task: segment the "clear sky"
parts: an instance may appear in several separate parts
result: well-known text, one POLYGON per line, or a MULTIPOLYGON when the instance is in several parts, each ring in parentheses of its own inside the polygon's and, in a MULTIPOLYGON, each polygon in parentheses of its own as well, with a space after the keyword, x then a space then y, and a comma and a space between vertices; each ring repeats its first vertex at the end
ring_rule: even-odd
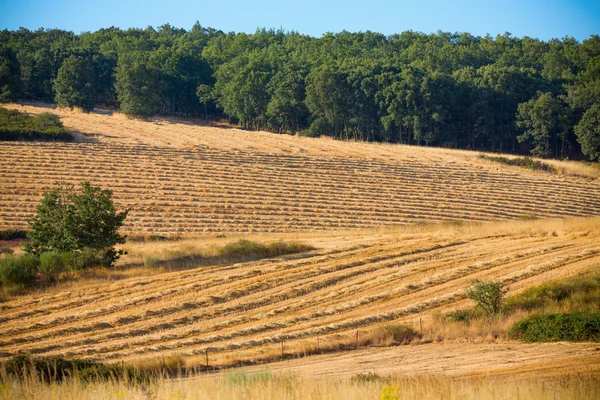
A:
POLYGON ((600 0, 445 0, 342 0, 338 1, 322 0, 287 1, 283 0, 223 0, 219 1, 191 0, 178 1, 158 0, 137 1, 123 0, 54 0, 50 1, 20 0, 0 0, 0 29, 14 30, 23 27, 33 30, 43 27, 64 29, 77 33, 115 26, 120 28, 158 26, 167 23, 179 28, 190 29, 197 20, 202 25, 227 32, 231 31, 252 33, 259 27, 291 30, 317 37, 327 32, 338 32, 345 30, 353 32, 370 30, 388 35, 409 30, 431 33, 436 31, 465 32, 482 36, 488 33, 493 36, 509 32, 518 37, 527 36, 544 40, 572 36, 581 41, 593 34, 600 34, 600 0))

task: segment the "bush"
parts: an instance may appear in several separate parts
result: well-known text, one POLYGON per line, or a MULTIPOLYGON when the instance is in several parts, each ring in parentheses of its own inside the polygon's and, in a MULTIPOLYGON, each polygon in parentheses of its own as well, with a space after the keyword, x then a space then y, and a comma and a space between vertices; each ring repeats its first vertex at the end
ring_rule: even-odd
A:
POLYGON ((83 250, 73 253, 68 265, 73 270, 81 270, 99 266, 108 267, 112 265, 116 256, 116 251, 113 249, 100 249, 84 248, 83 250))
POLYGON ((0 140, 11 141, 21 140, 62 141, 71 141, 75 138, 65 129, 60 121, 58 116, 48 113, 44 113, 34 116, 14 110, 10 110, 0 107, 0 140))
POLYGON ((589 311, 594 312, 599 310, 598 306, 594 309, 594 304, 598 305, 597 297, 600 295, 600 273, 594 273, 585 275, 572 277, 551 282, 538 286, 530 288, 521 293, 508 298, 503 307, 506 312, 511 312, 517 310, 523 310, 528 311, 537 310, 544 311, 544 308, 561 305, 561 307, 566 307, 560 311, 589 311))
POLYGON ((159 261, 152 256, 150 255, 149 255, 144 258, 144 266, 150 268, 156 267, 158 265, 159 261))
POLYGON ((488 156, 483 154, 479 156, 482 160, 483 159, 504 164, 513 166, 517 166, 533 170, 539 170, 554 173, 556 172, 556 169, 550 165, 537 160, 535 160, 529 157, 522 157, 510 158, 498 156, 488 156))
POLYGON ((464 309, 461 309, 450 312, 449 312, 444 316, 454 322, 468 322, 477 317, 477 314, 472 310, 464 309))
POLYGON ((3 369, 8 377, 15 379, 23 379, 34 374, 41 380, 46 383, 60 382, 67 378, 75 378, 85 382, 91 382, 99 380, 112 381, 124 380, 128 382, 136 382, 141 383, 150 381, 150 376, 142 370, 135 369, 131 366, 125 366, 117 364, 106 364, 90 360, 70 359, 66 359, 56 356, 34 358, 27 355, 19 355, 11 358, 3 363, 3 369))
POLYGON ((471 286, 465 290, 468 298, 476 302, 476 306, 481 309, 485 313, 489 315, 498 313, 501 309, 505 293, 504 287, 502 282, 481 280, 476 279, 472 281, 471 286))
POLYGON ((515 323, 508 333, 510 338, 524 340, 530 342, 565 341, 600 341, 600 313, 596 313, 574 312, 576 313, 552 314, 543 314, 533 315, 515 323))
POLYGON ((220 250, 220 255, 223 256, 239 258, 261 258, 276 257, 288 254, 298 253, 312 250, 315 249, 311 246, 299 243, 292 242, 290 243, 282 241, 275 242, 268 244, 263 244, 243 239, 241 239, 236 242, 228 244, 220 250))
POLYGON ((31 285, 35 280, 37 272, 39 268, 39 261, 36 256, 28 255, 22 255, 21 257, 15 258, 11 256, 0 259, 0 282, 5 288, 10 287, 18 289, 23 289, 26 287, 31 285))
POLYGON ((40 271, 54 281, 58 279, 59 275, 69 267, 74 255, 68 252, 57 253, 59 252, 45 252, 40 255, 40 271))
POLYGON ((20 230, 11 229, 7 230, 0 230, 0 240, 9 240, 22 239, 26 239, 27 237, 27 232, 23 230, 20 230))

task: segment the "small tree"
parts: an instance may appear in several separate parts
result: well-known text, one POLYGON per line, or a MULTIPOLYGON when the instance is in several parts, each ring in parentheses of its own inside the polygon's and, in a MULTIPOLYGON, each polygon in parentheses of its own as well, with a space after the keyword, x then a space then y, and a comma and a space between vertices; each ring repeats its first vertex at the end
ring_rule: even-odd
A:
POLYGON ((502 282, 496 281, 491 281, 475 279, 471 282, 471 286, 465 290, 468 298, 476 302, 476 306, 482 309, 486 314, 491 315, 498 313, 500 310, 504 300, 505 290, 502 282))
POLYGON ((125 242, 125 237, 120 235, 118 231, 127 215, 128 210, 117 212, 112 201, 112 191, 95 186, 86 181, 80 184, 81 193, 76 193, 72 184, 60 183, 45 195, 30 223, 31 232, 27 236, 32 240, 24 245, 24 251, 37 255, 47 251, 58 252, 89 253, 90 249, 98 253, 103 265, 108 266, 112 265, 123 253, 115 250, 114 246, 125 242))
POLYGON ((211 87, 205 84, 202 84, 198 86, 197 91, 196 93, 198 97, 201 104, 203 104, 205 115, 205 120, 208 120, 207 108, 206 106, 210 101, 214 100, 214 98, 211 87))

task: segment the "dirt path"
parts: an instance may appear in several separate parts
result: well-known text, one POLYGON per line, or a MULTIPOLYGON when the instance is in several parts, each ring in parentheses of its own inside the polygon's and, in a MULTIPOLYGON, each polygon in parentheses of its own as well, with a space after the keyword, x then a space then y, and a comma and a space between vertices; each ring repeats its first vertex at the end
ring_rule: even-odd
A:
POLYGON ((345 377, 372 372, 381 375, 409 376, 435 374, 458 376, 495 376, 510 375, 514 377, 519 375, 554 376, 578 373, 600 375, 600 343, 569 343, 565 342, 532 344, 505 341, 498 343, 463 343, 457 342, 400 346, 388 348, 371 348, 347 351, 340 353, 314 356, 248 368, 249 372, 267 369, 274 372, 290 372, 305 377, 345 377))

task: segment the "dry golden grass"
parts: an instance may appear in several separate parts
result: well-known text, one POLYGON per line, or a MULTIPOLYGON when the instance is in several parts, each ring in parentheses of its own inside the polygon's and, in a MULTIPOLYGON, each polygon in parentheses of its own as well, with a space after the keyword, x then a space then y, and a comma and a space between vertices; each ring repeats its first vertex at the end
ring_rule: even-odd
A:
POLYGON ((201 379, 160 380, 148 385, 132 385, 117 382, 84 384, 72 380, 49 386, 33 379, 28 379, 21 383, 9 382, 0 386, 0 398, 9 400, 24 399, 71 400, 146 399, 150 398, 163 399, 218 400, 227 399, 266 400, 296 400, 381 399, 386 400, 419 399, 451 400, 456 399, 511 399, 530 400, 547 399, 578 400, 597 399, 600 394, 600 382, 598 378, 584 375, 570 375, 553 380, 535 378, 515 381, 477 377, 456 379, 446 376, 425 376, 406 378, 379 376, 369 383, 336 378, 304 379, 291 374, 274 374, 267 370, 253 373, 242 372, 228 373, 201 379))
MULTIPOLYGON (((0 305, 0 352, 5 356, 23 351, 38 355, 51 355, 142 362, 176 353, 185 358, 190 366, 204 364, 206 350, 212 366, 232 365, 242 361, 258 361, 280 357, 282 339, 286 356, 310 354, 318 347, 324 350, 353 347, 357 329, 361 346, 382 323, 407 323, 419 328, 418 319, 423 321, 424 337, 420 342, 470 338, 481 342, 494 341, 509 322, 472 328, 472 333, 442 332, 433 326, 435 313, 469 306, 464 290, 473 278, 492 278, 504 281, 513 293, 542 282, 591 270, 600 266, 600 218, 587 219, 520 221, 455 225, 419 226, 372 231, 294 235, 318 249, 308 253, 233 265, 209 266, 126 278, 122 276, 113 277, 109 271, 103 276, 62 284, 51 290, 9 300, 0 305)), ((144 252, 152 254, 187 254, 229 239, 212 239, 204 243, 199 239, 178 242, 134 243, 127 245, 133 259, 144 252), (138 254, 135 245, 144 250, 138 254)))
MULTIPOLYGON (((515 219, 532 216, 558 218, 600 215, 600 180, 530 171, 496 164, 477 159, 479 153, 386 144, 344 142, 194 125, 184 120, 168 119, 148 122, 127 119, 117 114, 83 113, 54 109, 63 119, 66 127, 80 133, 79 143, 3 143, 0 147, 0 225, 9 228, 25 228, 44 190, 49 190, 59 178, 73 182, 88 180, 113 190, 119 206, 132 208, 124 231, 135 235, 194 236, 213 233, 302 232, 357 229, 450 221, 477 221, 515 219)), ((8 105, 34 113, 48 111, 47 107, 8 105)), ((593 169, 580 163, 561 163, 577 169, 593 169)))
MULTIPOLYGON (((382 373, 406 376, 418 368, 422 375, 487 373, 501 375, 558 371, 561 376, 600 365, 594 344, 570 345, 565 349, 505 342, 502 335, 512 318, 465 326, 442 324, 434 315, 472 305, 463 292, 473 278, 503 280, 513 294, 537 284, 600 267, 600 181, 587 166, 563 162, 564 174, 553 174, 503 166, 478 159, 478 153, 380 144, 350 143, 194 125, 179 119, 131 120, 119 115, 56 110, 69 129, 77 130, 78 143, 1 143, 0 148, 0 225, 7 228, 24 228, 43 192, 59 180, 88 181, 113 189, 118 205, 133 208, 124 231, 138 237, 167 236, 181 240, 129 242, 122 247, 129 252, 113 270, 92 270, 52 287, 0 302, 0 358, 21 352, 153 365, 164 359, 183 360, 189 368, 204 364, 207 351, 210 365, 222 367, 281 358, 281 350, 289 360, 273 365, 275 371, 295 369, 300 375, 288 391, 274 379, 264 387, 232 388, 221 380, 160 382, 155 388, 159 397, 176 397, 205 389, 206 398, 376 398, 382 387, 358 387, 335 381, 317 382, 312 386, 302 379, 307 370, 327 374, 364 372, 368 366, 383 366, 382 373), (249 262, 216 259, 219 247, 241 238, 258 241, 297 240, 317 248, 309 253, 249 262), (386 346, 396 343, 380 333, 382 324, 408 324, 423 334, 409 346, 342 351, 356 346, 356 331, 359 346, 386 346), (314 363, 296 357, 330 350, 338 353, 313 356, 314 363), (485 347, 499 345, 518 349, 513 353, 485 347)), ((11 387, 0 394, 19 398, 25 392, 49 398, 102 398, 146 396, 144 391, 110 384, 97 385, 87 391, 73 383, 43 389, 33 386, 11 387)), ((405 391, 421 398, 439 398, 458 383, 445 377, 435 380, 405 382, 405 391)), ((552 391, 532 380, 521 399, 553 392, 584 399, 595 386, 584 385, 581 393, 573 389, 574 381, 564 381, 565 392, 552 391)), ((494 385, 475 380, 465 388, 493 394, 494 385)), ((10 106, 36 113, 48 110, 44 106, 10 106)), ((513 394, 520 387, 507 385, 506 393, 513 394)))

